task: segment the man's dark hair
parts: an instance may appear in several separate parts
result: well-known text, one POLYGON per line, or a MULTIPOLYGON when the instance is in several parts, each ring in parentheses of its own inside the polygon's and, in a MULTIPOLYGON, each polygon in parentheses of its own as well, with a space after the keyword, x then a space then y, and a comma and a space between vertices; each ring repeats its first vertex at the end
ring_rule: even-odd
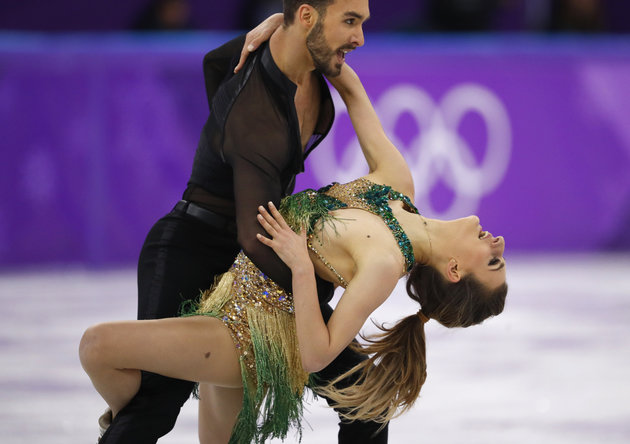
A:
POLYGON ((294 20, 296 12, 300 5, 307 4, 311 6, 323 17, 325 14, 327 7, 331 4, 336 0, 283 0, 284 25, 287 26, 292 24, 294 20))

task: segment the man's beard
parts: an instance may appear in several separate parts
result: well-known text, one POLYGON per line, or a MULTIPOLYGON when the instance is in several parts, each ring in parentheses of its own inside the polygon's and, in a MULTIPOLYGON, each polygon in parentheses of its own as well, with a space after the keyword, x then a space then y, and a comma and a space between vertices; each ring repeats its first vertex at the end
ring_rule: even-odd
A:
POLYGON ((318 19, 318 20, 307 37, 306 44, 308 50, 313 60, 316 69, 325 76, 332 77, 338 76, 340 73, 343 65, 339 63, 331 63, 331 60, 336 57, 337 51, 334 51, 328 44, 324 36, 322 19, 318 19))

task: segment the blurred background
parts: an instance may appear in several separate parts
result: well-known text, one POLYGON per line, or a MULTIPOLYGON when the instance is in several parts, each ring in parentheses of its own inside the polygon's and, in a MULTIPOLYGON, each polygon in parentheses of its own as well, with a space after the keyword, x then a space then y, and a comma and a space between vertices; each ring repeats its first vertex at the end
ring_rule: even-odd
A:
MULTIPOLYGON (((426 215, 449 218, 476 213, 487 228, 506 237, 510 251, 627 251, 630 247, 630 126, 629 48, 630 8, 628 2, 603 0, 399 0, 391 2, 371 2, 371 18, 365 25, 366 45, 347 59, 362 78, 387 131, 411 164, 417 185, 417 203, 426 215)), ((0 15, 0 142, 4 159, 0 166, 0 268, 5 269, 75 265, 92 267, 133 266, 142 241, 152 223, 171 208, 184 190, 201 127, 208 114, 201 69, 202 55, 281 9, 281 1, 139 0, 89 3, 72 0, 49 1, 3 2, 0 15)), ((299 187, 321 186, 332 180, 353 179, 364 167, 342 102, 336 97, 337 117, 333 131, 309 161, 299 187)))
MULTIPOLYGON (((630 388, 626 382, 630 364, 630 2, 614 0, 372 0, 370 20, 364 26, 366 45, 348 56, 347 62, 359 73, 388 134, 406 157, 414 174, 417 207, 428 217, 454 218, 477 213, 485 229, 506 238, 510 293, 505 313, 480 327, 454 332, 428 323, 429 378, 416 408, 392 425, 391 442, 577 443, 630 442, 630 388)), ((76 349, 82 330, 98 321, 135 318, 135 266, 142 242, 151 225, 177 202, 185 188, 201 128, 208 115, 201 65, 204 54, 281 10, 281 1, 137 0, 99 2, 20 0, 0 0, 0 393, 0 442, 94 442, 102 404, 77 362, 76 349)), ((342 102, 333 92, 337 113, 330 135, 308 160, 297 189, 352 179, 367 171, 342 102)), ((303 443, 335 442, 335 417, 325 407, 314 401, 303 443)), ((189 402, 175 431, 161 442, 195 442, 195 402, 189 402)), ((374 318, 389 322, 413 310, 401 286, 374 318)))
MULTIPOLYGON (((623 33, 629 30, 627 2, 615 0, 394 0, 390 2, 375 2, 370 3, 371 19, 365 30, 385 32, 552 32, 623 33)), ((135 0, 87 3, 76 0, 59 0, 52 2, 37 0, 23 0, 19 2, 3 1, 0 25, 3 29, 64 32, 73 31, 186 30, 248 30, 271 14, 282 10, 282 0, 237 0, 226 2, 195 0, 135 0)))

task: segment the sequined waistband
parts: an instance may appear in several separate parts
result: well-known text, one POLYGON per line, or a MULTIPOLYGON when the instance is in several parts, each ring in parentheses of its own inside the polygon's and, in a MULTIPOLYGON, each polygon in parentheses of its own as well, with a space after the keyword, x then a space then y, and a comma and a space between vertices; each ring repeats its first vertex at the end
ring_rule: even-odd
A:
POLYGON ((275 309, 279 309, 289 313, 294 313, 293 299, 292 295, 284 290, 257 268, 249 258, 241 251, 236 258, 230 270, 234 274, 233 293, 234 299, 238 301, 240 299, 261 308, 275 309))

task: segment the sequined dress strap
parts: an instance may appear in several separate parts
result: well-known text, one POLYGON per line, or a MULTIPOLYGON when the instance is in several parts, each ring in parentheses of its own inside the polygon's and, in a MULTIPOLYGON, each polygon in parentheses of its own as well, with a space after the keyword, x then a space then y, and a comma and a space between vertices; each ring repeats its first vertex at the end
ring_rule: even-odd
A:
POLYGON ((406 271, 410 271, 414 263, 414 257, 413 248, 409 239, 396 218, 389 204, 389 200, 400 200, 413 214, 418 214, 418 210, 407 196, 394 190, 391 186, 377 184, 365 178, 361 178, 346 184, 335 183, 319 191, 342 204, 330 209, 351 208, 357 208, 366 210, 380 217, 392 232, 405 259, 406 271))
POLYGON ((348 284, 346 280, 343 277, 325 257, 313 246, 312 241, 312 235, 308 236, 307 244, 308 248, 315 253, 315 254, 322 263, 335 275, 338 280, 340 284, 344 289, 347 288, 348 284))

